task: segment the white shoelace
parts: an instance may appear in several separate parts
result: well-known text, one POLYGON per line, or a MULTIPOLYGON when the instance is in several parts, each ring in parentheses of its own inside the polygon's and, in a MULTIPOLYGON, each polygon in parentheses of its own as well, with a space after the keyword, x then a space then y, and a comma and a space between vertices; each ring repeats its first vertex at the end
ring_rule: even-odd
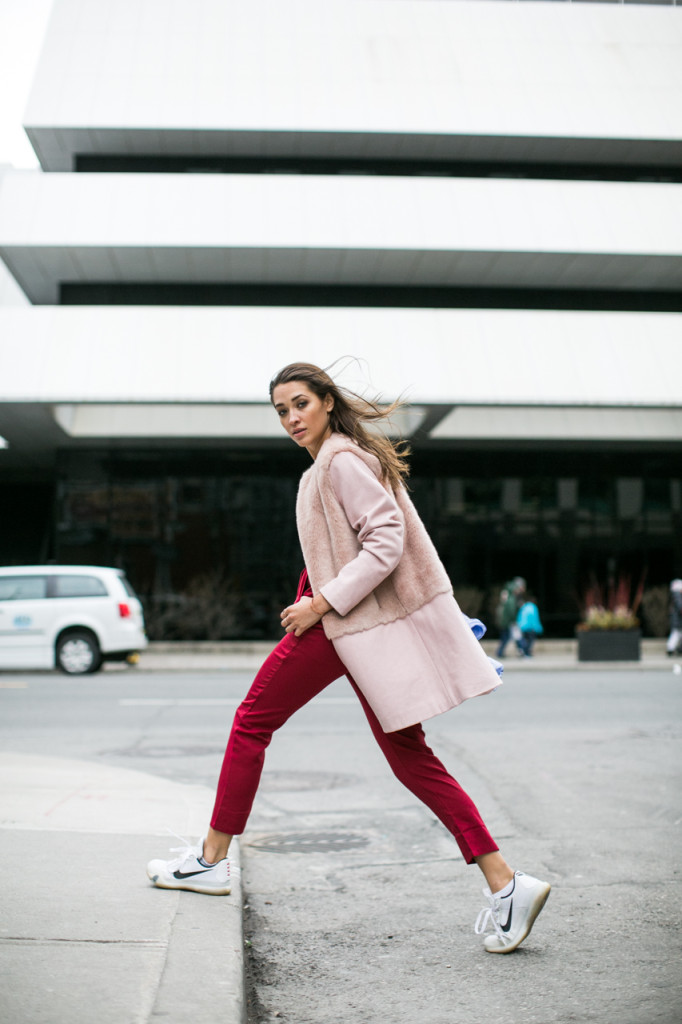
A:
POLYGON ((508 942, 508 938, 502 930, 499 919, 500 899, 495 897, 486 889, 482 890, 484 897, 488 900, 489 906, 482 908, 477 917, 474 928, 475 934, 480 935, 485 933, 491 925, 499 938, 504 943, 508 942))
POLYGON ((181 868, 191 857, 197 858, 202 855, 197 844, 191 844, 189 840, 168 828, 168 832, 185 845, 178 847, 170 848, 170 853, 178 853, 177 857, 168 862, 168 868, 174 870, 181 868))

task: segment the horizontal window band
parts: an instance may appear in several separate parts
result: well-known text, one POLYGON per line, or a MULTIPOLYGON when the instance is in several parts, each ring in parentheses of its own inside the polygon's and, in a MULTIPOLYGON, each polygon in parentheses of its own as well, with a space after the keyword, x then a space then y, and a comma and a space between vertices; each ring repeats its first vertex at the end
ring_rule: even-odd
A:
POLYGON ((270 156, 263 157, 178 154, 178 155, 100 153, 77 153, 74 157, 74 171, 85 173, 175 173, 342 175, 395 176, 419 176, 580 180, 609 181, 682 182, 682 164, 678 161, 658 164, 627 162, 604 162, 560 159, 539 161, 512 160, 392 159, 338 157, 270 156))
POLYGON ((682 291, 595 289, 440 287, 407 287, 391 285, 311 285, 166 282, 61 282, 59 289, 59 305, 118 305, 255 306, 453 308, 616 311, 633 312, 682 312, 682 291))

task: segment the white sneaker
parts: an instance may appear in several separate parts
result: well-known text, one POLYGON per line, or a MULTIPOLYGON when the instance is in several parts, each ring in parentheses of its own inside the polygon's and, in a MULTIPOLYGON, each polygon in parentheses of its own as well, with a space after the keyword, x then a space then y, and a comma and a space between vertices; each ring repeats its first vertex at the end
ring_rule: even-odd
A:
POLYGON ((482 891, 490 906, 481 909, 475 924, 475 934, 483 934, 491 925, 494 932, 483 941, 486 951, 493 953, 509 953, 515 950, 529 934, 550 893, 551 885, 522 872, 516 871, 514 877, 512 891, 504 897, 494 896, 487 888, 482 891))
POLYGON ((170 889, 181 889, 209 895, 229 895, 231 890, 230 885, 230 865, 227 857, 208 868, 198 860, 202 855, 204 842, 203 837, 195 847, 185 840, 185 847, 172 848, 171 852, 180 854, 175 858, 167 861, 159 859, 150 861, 147 866, 148 877, 158 887, 170 889))

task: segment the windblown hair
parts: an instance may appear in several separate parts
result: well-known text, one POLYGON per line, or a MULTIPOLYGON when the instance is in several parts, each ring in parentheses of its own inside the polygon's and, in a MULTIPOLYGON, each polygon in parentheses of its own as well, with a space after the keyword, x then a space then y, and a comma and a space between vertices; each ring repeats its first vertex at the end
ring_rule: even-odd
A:
POLYGON ((327 372, 313 364, 299 362, 287 365, 277 373, 270 383, 269 394, 272 402, 274 389, 281 384, 297 381, 303 382, 321 401, 328 395, 332 396, 334 404, 330 414, 330 425, 333 431, 346 435, 358 444, 360 448, 376 457, 380 462, 383 478, 395 489, 404 484, 409 472, 408 458, 410 450, 406 442, 394 443, 382 434, 367 431, 365 424, 387 420, 397 410, 403 407, 404 403, 398 400, 387 406, 380 404, 378 400, 368 400, 336 384, 327 372))

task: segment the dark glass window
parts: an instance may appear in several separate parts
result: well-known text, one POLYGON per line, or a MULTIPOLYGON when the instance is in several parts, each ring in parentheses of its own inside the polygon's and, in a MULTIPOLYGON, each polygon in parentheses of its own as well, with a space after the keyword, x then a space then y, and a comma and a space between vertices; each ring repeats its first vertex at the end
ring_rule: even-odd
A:
POLYGON ((667 478, 650 478, 645 480, 644 485, 644 496, 645 510, 649 513, 670 513, 673 506, 671 480, 667 478))
POLYGON ((603 478, 594 476, 587 478, 580 478, 579 483, 579 509, 594 516, 615 518, 616 513, 615 486, 614 480, 607 477, 603 478))
POLYGON ((478 478, 480 479, 467 479, 464 483, 464 498, 467 506, 472 506, 475 511, 485 510, 498 511, 500 506, 501 496, 501 482, 497 479, 478 478))
POLYGON ((530 477, 523 480, 522 487, 522 508, 525 512, 552 509, 557 508, 557 501, 556 480, 552 477, 530 477))
MULTIPOLYGON (((54 543, 48 554, 58 565, 79 565, 83 576, 93 564, 123 566, 143 602, 150 636, 156 640, 279 639, 281 609, 292 601, 302 563, 295 522, 296 489, 307 455, 272 443, 270 447, 201 449, 62 452, 60 456, 54 543)), ((548 636, 571 636, 580 614, 576 596, 591 573, 603 578, 610 558, 636 581, 646 568, 646 587, 667 586, 682 564, 682 531, 679 527, 682 487, 679 478, 679 446, 669 452, 591 446, 581 449, 512 446, 445 449, 414 444, 410 492, 459 595, 478 599, 466 607, 490 623, 500 585, 518 573, 537 597, 548 636)), ((4 555, 6 567, 14 553, 9 547, 4 555)))

